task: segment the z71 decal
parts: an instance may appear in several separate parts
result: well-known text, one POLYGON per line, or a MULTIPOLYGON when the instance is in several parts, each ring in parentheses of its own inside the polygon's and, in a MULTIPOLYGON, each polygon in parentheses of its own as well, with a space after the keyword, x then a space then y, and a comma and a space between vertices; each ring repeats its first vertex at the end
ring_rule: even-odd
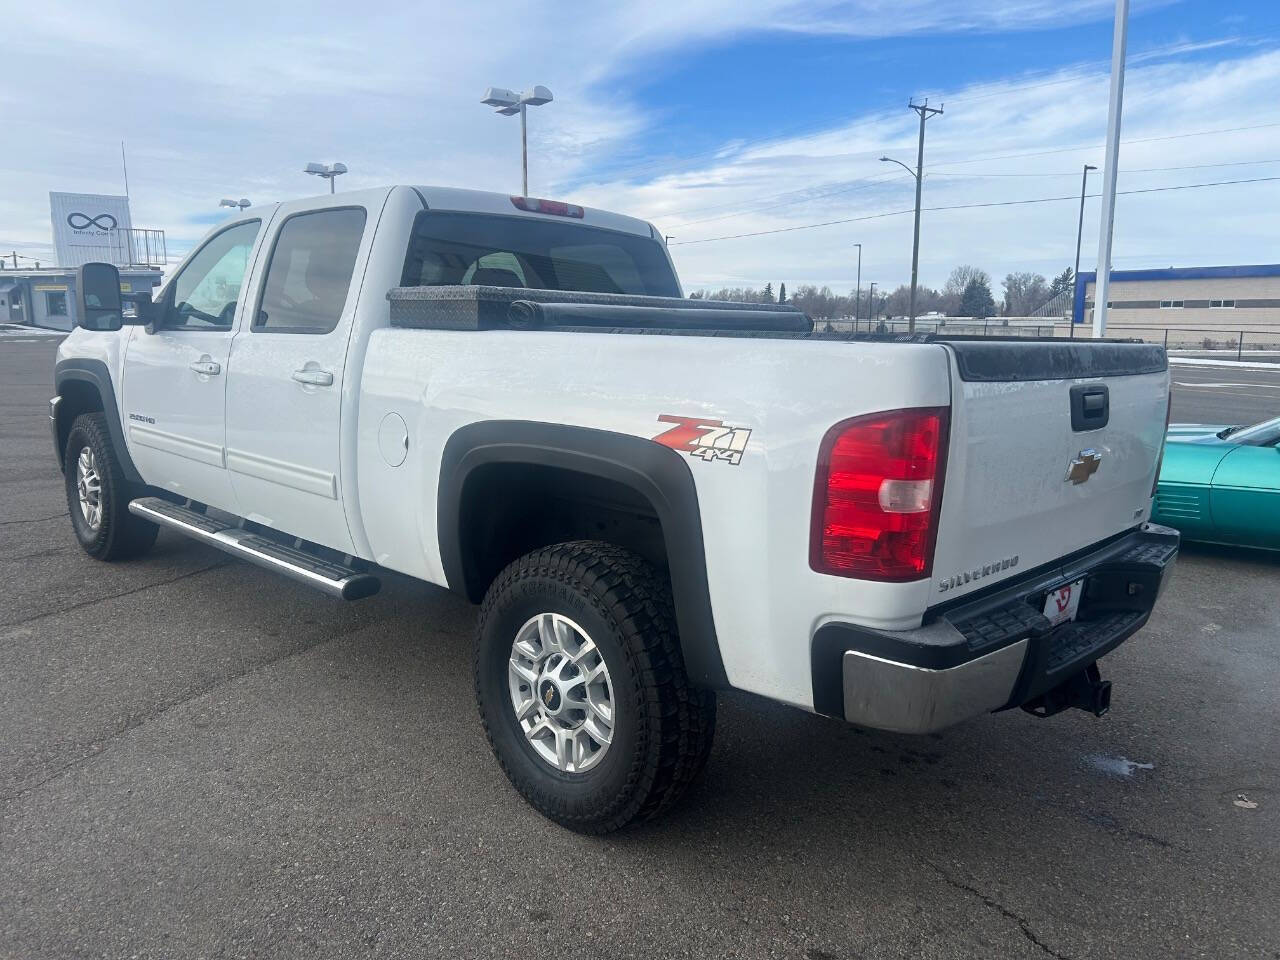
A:
POLYGON ((751 430, 747 428, 725 426, 722 421, 670 415, 658 415, 658 421, 677 425, 652 438, 657 442, 679 451, 687 452, 692 456, 708 461, 721 460, 734 465, 740 464, 751 430))

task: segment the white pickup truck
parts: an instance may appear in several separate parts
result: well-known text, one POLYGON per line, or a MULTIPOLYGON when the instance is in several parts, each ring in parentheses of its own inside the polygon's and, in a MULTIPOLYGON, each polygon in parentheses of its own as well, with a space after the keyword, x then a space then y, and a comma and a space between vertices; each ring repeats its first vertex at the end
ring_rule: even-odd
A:
POLYGON ((213 230, 134 315, 123 309, 114 267, 90 263, 78 276, 79 327, 58 349, 50 418, 76 536, 90 556, 111 561, 144 553, 163 526, 349 601, 374 593, 385 570, 446 586, 481 604, 475 654, 475 694, 491 747, 514 785, 541 813, 574 830, 600 833, 668 809, 702 768, 711 746, 717 689, 740 689, 867 727, 918 734, 1014 706, 1045 716, 1071 706, 1104 713, 1111 693, 1095 662, 1145 624, 1178 552, 1177 532, 1147 523, 1169 409, 1166 355, 1144 343, 822 335, 794 308, 685 300, 657 229, 637 219, 552 201, 460 190, 401 186, 300 200, 243 212, 213 230))

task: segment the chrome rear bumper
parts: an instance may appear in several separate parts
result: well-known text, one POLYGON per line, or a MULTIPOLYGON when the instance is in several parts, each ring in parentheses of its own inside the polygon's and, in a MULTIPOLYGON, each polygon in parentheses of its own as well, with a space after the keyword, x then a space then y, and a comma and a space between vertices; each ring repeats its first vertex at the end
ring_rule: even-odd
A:
POLYGON ((1179 549, 1178 531, 1146 523, 1121 536, 981 592, 929 610, 922 627, 906 631, 881 631, 841 622, 826 622, 815 632, 812 645, 815 710, 859 725, 905 733, 931 733, 980 714, 1028 704, 1072 678, 1138 631, 1147 622, 1157 598, 1169 582, 1179 549), (1049 590, 1077 580, 1086 581, 1076 621, 1053 627, 1041 612, 1049 590))
POLYGON ((1000 709, 1008 700, 1024 663, 1028 640, 1024 639, 973 660, 945 669, 930 669, 892 661, 856 651, 845 652, 843 664, 845 719, 860 725, 902 733, 926 733, 944 728, 974 716, 1000 709))

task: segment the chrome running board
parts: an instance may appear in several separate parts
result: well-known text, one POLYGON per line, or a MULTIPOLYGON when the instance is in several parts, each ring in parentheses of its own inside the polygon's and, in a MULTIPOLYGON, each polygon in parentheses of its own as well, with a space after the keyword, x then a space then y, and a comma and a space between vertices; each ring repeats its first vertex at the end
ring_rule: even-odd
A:
POLYGON ((302 549, 291 547, 237 526, 223 522, 198 511, 157 497, 145 497, 130 501, 129 510, 132 514, 222 550, 238 558, 289 577, 339 599, 356 600, 376 594, 382 585, 378 577, 343 564, 330 561, 302 549))

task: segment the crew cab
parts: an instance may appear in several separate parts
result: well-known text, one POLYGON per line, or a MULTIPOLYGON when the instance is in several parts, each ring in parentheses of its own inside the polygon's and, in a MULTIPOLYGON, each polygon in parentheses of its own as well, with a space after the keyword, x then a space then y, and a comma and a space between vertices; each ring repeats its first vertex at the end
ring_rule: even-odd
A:
POLYGON ((445 586, 480 604, 474 675, 480 717, 495 754, 515 787, 543 814, 577 831, 604 832, 667 810, 702 768, 711 746, 717 690, 740 689, 870 728, 926 734, 984 713, 1020 707, 1044 716, 1072 706, 1103 714, 1111 697, 1096 661, 1145 625, 1178 552, 1178 533, 1147 522, 1168 415, 1169 372, 1162 348, 1135 342, 822 334, 795 308, 684 299, 661 234, 642 220, 554 201, 452 189, 396 186, 250 208, 213 229, 134 316, 124 311, 114 267, 90 263, 78 277, 79 328, 59 346, 50 419, 76 536, 90 556, 111 561, 141 555, 165 527, 348 601, 375 593, 386 570, 445 586))

